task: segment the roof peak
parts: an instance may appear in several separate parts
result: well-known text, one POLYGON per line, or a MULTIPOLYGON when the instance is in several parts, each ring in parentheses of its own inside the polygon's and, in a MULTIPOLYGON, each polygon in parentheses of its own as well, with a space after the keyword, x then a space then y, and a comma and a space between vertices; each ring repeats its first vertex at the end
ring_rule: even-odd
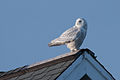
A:
POLYGON ((71 63, 69 63, 69 65, 75 61, 78 57, 86 52, 92 56, 94 58, 95 58, 94 53, 88 49, 81 49, 74 52, 71 52, 63 54, 53 58, 47 60, 41 61, 37 63, 25 66, 17 68, 18 69, 10 70, 11 71, 1 73, 0 78, 1 79, 2 78, 6 78, 4 79, 9 78, 22 75, 26 73, 38 70, 46 67, 51 67, 49 66, 55 65, 59 63, 67 62, 71 61, 71 63))

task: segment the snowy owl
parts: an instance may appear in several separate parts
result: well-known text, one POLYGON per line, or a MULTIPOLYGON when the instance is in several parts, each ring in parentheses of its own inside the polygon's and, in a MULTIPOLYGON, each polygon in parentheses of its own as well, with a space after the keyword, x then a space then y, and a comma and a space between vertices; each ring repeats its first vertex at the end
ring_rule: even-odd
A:
POLYGON ((51 41, 48 45, 49 47, 63 45, 67 45, 67 49, 68 47, 71 51, 72 52, 77 51, 83 42, 83 41, 85 38, 87 31, 87 21, 86 23, 85 19, 81 18, 78 18, 76 21, 74 26, 64 32, 57 38, 51 41))

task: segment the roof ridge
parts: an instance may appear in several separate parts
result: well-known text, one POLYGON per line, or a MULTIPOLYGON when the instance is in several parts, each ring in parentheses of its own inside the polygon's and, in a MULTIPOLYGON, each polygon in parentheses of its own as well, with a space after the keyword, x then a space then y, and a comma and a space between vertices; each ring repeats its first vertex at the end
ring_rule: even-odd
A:
POLYGON ((35 70, 41 69, 45 67, 52 66, 50 65, 55 65, 55 64, 67 61, 78 58, 79 54, 80 56, 79 52, 83 52, 81 50, 83 49, 79 50, 78 50, 74 52, 71 52, 60 55, 53 58, 52 58, 38 62, 34 64, 28 65, 14 69, 6 72, 0 75, 0 79, 1 80, 2 77, 2 79, 6 78, 4 79, 8 78, 7 79, 17 76, 24 74, 28 72, 37 71, 35 70))
POLYGON ((52 58, 38 62, 35 63, 28 66, 27 68, 29 68, 39 65, 49 62, 55 60, 69 56, 70 56, 74 55, 80 51, 82 50, 76 50, 78 51, 66 53, 52 58))

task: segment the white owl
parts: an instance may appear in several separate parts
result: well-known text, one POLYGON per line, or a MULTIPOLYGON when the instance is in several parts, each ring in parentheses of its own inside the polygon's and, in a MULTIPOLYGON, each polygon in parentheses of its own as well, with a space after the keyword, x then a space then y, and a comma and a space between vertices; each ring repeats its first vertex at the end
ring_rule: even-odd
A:
POLYGON ((49 47, 63 45, 67 45, 67 46, 71 51, 72 52, 78 50, 81 45, 83 42, 85 38, 87 31, 87 21, 86 23, 85 19, 81 18, 78 18, 76 21, 74 26, 67 30, 63 33, 61 34, 62 35, 57 38, 51 41, 48 45, 49 47))

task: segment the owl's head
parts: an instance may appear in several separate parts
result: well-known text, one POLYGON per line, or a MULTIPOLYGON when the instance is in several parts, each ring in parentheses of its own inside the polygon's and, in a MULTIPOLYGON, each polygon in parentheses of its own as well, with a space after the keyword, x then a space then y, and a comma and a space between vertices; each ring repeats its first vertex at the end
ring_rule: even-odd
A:
POLYGON ((82 27, 86 29, 87 29, 87 23, 85 19, 83 18, 78 18, 76 21, 75 26, 79 28, 82 27))

